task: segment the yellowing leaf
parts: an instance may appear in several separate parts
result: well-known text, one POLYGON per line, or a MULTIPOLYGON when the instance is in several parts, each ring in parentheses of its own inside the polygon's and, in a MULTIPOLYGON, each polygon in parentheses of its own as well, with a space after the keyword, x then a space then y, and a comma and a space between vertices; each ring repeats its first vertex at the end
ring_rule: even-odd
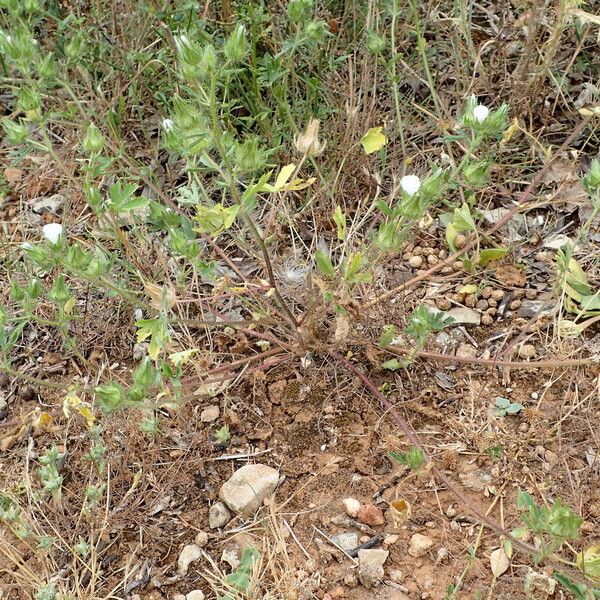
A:
POLYGON ((505 132, 502 140, 501 141, 501 145, 508 143, 517 132, 522 131, 517 118, 515 117, 510 125, 505 132))
POLYGON ((274 186, 277 190, 283 189, 286 184, 296 168, 296 165, 292 163, 285 166, 281 169, 276 179, 274 186))
POLYGON ((399 528, 403 526, 410 518, 411 514, 411 507, 410 503, 403 499, 397 499, 390 503, 390 509, 394 528, 399 528))
POLYGON ((169 358, 175 366, 179 366, 187 363, 193 356, 195 354, 199 351, 196 347, 195 349, 191 349, 173 353, 169 355, 169 358))
POLYGON ((459 293, 464 294, 474 294, 478 291, 478 286, 475 284, 467 284, 459 289, 459 293))
POLYGON ((306 180, 299 178, 294 179, 290 182, 289 180, 296 168, 296 164, 289 164, 283 167, 282 167, 273 185, 266 183, 262 186, 262 189, 270 192, 291 191, 296 191, 304 189, 310 186, 316 181, 315 176, 306 180))
POLYGON ((600 546, 595 546, 587 549, 577 555, 576 560, 577 567, 583 571, 588 576, 594 578, 600 578, 600 546))
POLYGON ((499 548, 490 552, 490 565, 493 576, 497 578, 503 574, 508 568, 510 563, 508 556, 503 548, 499 548))
POLYGON ((76 299, 73 295, 70 299, 65 302, 64 307, 63 309, 65 314, 68 315, 72 314, 72 312, 75 306, 76 302, 76 299))
POLYGON ((95 418, 92 412, 90 404, 81 400, 78 396, 67 396, 63 402, 63 412, 68 419, 71 416, 73 411, 83 417, 88 427, 91 428, 94 424, 95 418))
POLYGON ((381 149, 388 141, 383 131, 383 127, 380 126, 369 129, 361 139, 361 143, 366 154, 369 155, 381 149))
POLYGON ((53 420, 52 416, 46 412, 38 412, 35 416, 32 422, 33 428, 36 430, 47 430, 51 424, 53 420))

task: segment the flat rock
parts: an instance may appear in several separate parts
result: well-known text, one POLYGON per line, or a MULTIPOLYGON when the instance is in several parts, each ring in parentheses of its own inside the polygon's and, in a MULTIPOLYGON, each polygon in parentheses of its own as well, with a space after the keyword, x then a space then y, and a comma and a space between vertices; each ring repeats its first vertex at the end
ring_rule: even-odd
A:
POLYGON ((190 564, 200 558, 202 554, 200 547, 195 544, 190 544, 185 546, 179 556, 178 561, 178 572, 182 575, 186 575, 188 571, 190 564))
POLYGON ((408 551, 409 555, 410 555, 416 558, 424 556, 433 545, 434 543, 432 539, 428 536, 417 533, 411 537, 410 544, 408 551))
POLYGON ((221 502, 217 502, 211 506, 209 510, 209 527, 212 529, 216 529, 222 527, 228 523, 231 518, 231 514, 225 504, 221 502))
POLYGON ((518 311, 518 316, 526 318, 532 318, 542 314, 549 314, 549 308, 546 301, 540 300, 535 300, 523 299, 518 311))
POLYGON ((220 409, 218 405, 211 405, 206 408, 201 412, 200 417, 200 421, 204 423, 210 423, 215 421, 219 418, 220 414, 220 409))
POLYGON ((339 534, 332 536, 332 541, 338 546, 347 552, 356 548, 359 544, 359 536, 358 532, 344 532, 339 534))
POLYGON ((239 468, 221 488, 219 494, 221 499, 232 512, 245 516, 249 516, 259 508, 265 498, 274 492, 279 482, 279 472, 275 469, 266 465, 258 464, 251 464, 239 468))
POLYGON ((35 213, 40 214, 47 213, 56 215, 62 212, 63 206, 65 202, 65 197, 60 194, 55 194, 48 197, 41 197, 35 198, 32 202, 32 209, 35 213))
POLYGON ((371 588, 380 585, 384 577, 384 565, 389 555, 388 550, 378 549, 363 549, 358 551, 358 576, 359 580, 364 587, 371 588))
POLYGON ((445 313, 454 319, 454 322, 450 325, 479 325, 481 321, 481 316, 479 312, 467 307, 455 307, 445 313))

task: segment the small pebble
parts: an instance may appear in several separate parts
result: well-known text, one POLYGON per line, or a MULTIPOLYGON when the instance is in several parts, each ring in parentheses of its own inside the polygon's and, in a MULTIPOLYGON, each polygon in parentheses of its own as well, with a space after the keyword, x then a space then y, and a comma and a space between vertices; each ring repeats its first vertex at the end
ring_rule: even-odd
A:
POLYGON ((454 245, 455 245, 457 249, 461 249, 465 247, 467 243, 467 238, 463 234, 459 234, 455 237, 454 241, 454 245))
POLYGON ((464 303, 468 308, 473 308, 476 306, 477 300, 475 295, 471 294, 470 294, 466 296, 464 303))
POLYGON ((450 301, 446 298, 440 298, 436 299, 436 305, 439 310, 441 310, 446 311, 451 309, 452 305, 450 301))
POLYGON ((199 547, 201 548, 205 546, 208 542, 208 535, 205 531, 200 531, 196 534, 195 539, 195 544, 199 547))
POLYGON ((439 259, 435 256, 432 254, 431 254, 427 256, 427 261, 429 265, 434 265, 438 263, 439 261, 439 259))
POLYGON ((454 271, 459 272, 463 270, 463 265, 461 261, 457 261, 452 264, 452 267, 454 271))
POLYGON ((486 286, 481 290, 481 294, 482 298, 487 299, 491 297, 494 290, 490 286, 486 286))
POLYGON ((347 514, 352 518, 356 518, 358 514, 361 507, 360 501, 351 497, 349 497, 342 500, 342 503, 347 514))
POLYGON ((408 262, 409 266, 413 268, 417 268, 421 267, 423 263, 423 259, 421 256, 413 255, 409 260, 408 262))
POLYGON ((497 289, 499 290, 493 290, 492 295, 491 293, 491 298, 497 301, 501 301, 503 299, 504 295, 504 292, 505 291, 497 289))
POLYGON ((519 308, 521 305, 521 300, 519 299, 514 299, 516 300, 512 300, 509 304, 509 309, 514 311, 515 310, 519 309, 519 308))
POLYGON ((488 301, 484 299, 477 301, 475 308, 482 311, 487 309, 488 307, 488 301))
POLYGON ((484 325, 488 326, 492 324, 493 324, 494 320, 492 316, 491 315, 486 313, 487 314, 482 315, 481 322, 484 325))
POLYGON ((525 293, 526 298, 532 300, 536 298, 538 294, 536 290, 532 289, 528 289, 525 293))
POLYGON ((535 357, 537 353, 534 344, 523 344, 519 349, 518 354, 520 358, 525 359, 530 359, 535 357))

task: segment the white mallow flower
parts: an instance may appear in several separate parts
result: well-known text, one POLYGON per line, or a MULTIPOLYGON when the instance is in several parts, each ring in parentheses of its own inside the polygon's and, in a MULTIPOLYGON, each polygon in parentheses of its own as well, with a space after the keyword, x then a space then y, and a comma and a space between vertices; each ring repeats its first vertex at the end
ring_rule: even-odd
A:
POLYGON ((169 132, 173 130, 174 126, 173 120, 169 119, 164 119, 162 122, 162 126, 164 130, 169 132))
POLYGON ((485 105, 479 104, 473 110, 473 115, 476 121, 482 124, 488 116, 490 111, 485 105))
POLYGON ((410 196, 412 196, 418 192, 421 186, 421 182, 419 177, 415 175, 407 175, 402 177, 400 181, 400 185, 404 192, 410 196))
POLYGON ((61 236, 63 229, 62 225, 58 223, 49 223, 51 224, 43 225, 42 232, 45 238, 52 244, 56 244, 59 240, 61 236))

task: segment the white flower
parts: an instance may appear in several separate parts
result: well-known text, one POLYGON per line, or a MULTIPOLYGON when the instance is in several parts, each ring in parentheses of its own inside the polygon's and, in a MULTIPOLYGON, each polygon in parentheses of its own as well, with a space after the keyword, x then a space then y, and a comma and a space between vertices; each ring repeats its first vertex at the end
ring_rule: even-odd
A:
POLYGON ((419 177, 415 175, 408 175, 402 177, 400 181, 400 185, 404 192, 410 196, 412 196, 418 192, 421 186, 421 182, 419 177))
POLYGON ((62 225, 58 223, 51 223, 46 225, 42 227, 42 232, 45 238, 52 244, 56 244, 59 240, 61 236, 63 229, 62 225))
POLYGON ((490 111, 485 105, 479 104, 473 110, 473 115, 476 121, 482 124, 488 116, 490 111))
POLYGON ((165 131, 172 131, 174 126, 174 124, 172 120, 170 119, 164 119, 162 122, 162 126, 165 131))

